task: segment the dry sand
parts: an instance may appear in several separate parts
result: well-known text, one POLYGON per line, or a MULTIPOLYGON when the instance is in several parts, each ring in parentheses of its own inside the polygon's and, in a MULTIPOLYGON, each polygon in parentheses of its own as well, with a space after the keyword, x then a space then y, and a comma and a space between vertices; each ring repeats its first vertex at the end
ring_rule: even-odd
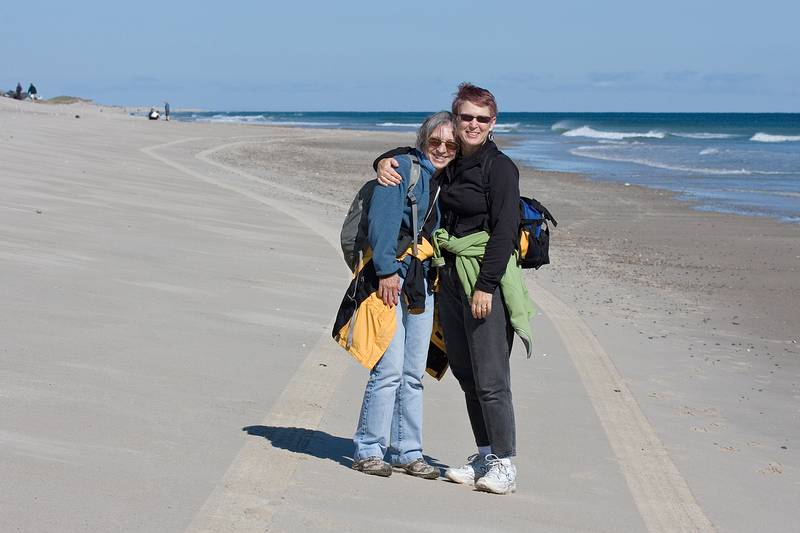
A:
MULTIPOLYGON (((350 441, 367 375, 329 340, 328 327, 348 279, 334 247, 342 213, 357 187, 369 176, 373 155, 411 139, 404 134, 151 122, 119 110, 88 105, 46 106, 0 99, 0 223, 0 293, 3 297, 0 391, 0 527, 4 531, 348 530, 431 531, 671 531, 676 530, 785 531, 800 521, 796 505, 800 490, 800 358, 798 347, 800 228, 767 220, 699 212, 659 191, 593 182, 579 176, 523 170, 522 188, 547 204, 561 222, 553 236, 552 265, 526 275, 542 313, 534 323, 537 357, 527 362, 517 351, 513 365, 520 448, 518 493, 501 499, 440 481, 427 482, 400 475, 378 480, 348 470, 350 441)), ((426 453, 442 464, 457 463, 473 452, 460 391, 451 376, 426 386, 426 453)))

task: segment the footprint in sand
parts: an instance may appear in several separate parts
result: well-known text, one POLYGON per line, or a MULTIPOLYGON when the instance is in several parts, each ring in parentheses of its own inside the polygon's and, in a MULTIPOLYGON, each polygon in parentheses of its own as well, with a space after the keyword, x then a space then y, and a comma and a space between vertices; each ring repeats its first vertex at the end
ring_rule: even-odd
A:
POLYGON ((727 427, 723 424, 713 422, 704 426, 693 426, 691 429, 696 432, 706 433, 710 433, 720 431, 727 427))
POLYGON ((719 409, 713 407, 703 408, 697 408, 688 406, 684 406, 680 408, 680 413, 687 416, 719 416, 720 414, 719 409))
POLYGON ((769 462, 767 466, 758 471, 763 475, 776 475, 783 474, 783 468, 781 464, 776 462, 769 462))

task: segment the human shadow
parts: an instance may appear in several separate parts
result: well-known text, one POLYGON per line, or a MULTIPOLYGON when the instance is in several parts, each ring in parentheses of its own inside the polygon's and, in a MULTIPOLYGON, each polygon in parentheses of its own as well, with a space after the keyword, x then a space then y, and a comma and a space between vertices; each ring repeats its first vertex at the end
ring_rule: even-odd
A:
POLYGON ((262 437, 270 441, 273 447, 282 449, 296 453, 300 453, 336 462, 343 466, 349 467, 352 463, 353 440, 331 435, 323 431, 294 427, 280 427, 256 425, 257 426, 247 426, 241 429, 250 435, 262 437))
MULTIPOLYGON (((354 444, 352 439, 335 436, 323 431, 294 427, 281 427, 257 425, 241 428, 250 435, 262 437, 270 441, 273 447, 296 453, 300 453, 322 459, 333 461, 350 469, 353 459, 352 455, 354 444)), ((425 455, 426 460, 432 465, 440 469, 448 466, 431 457, 425 455)))

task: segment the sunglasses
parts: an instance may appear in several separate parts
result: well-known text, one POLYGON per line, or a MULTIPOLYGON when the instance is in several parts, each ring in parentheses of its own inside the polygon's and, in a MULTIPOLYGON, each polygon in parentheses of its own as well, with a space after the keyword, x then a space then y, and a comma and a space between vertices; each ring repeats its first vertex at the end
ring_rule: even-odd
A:
POLYGON ((478 122, 482 124, 486 124, 490 123, 493 117, 489 116, 476 115, 464 114, 463 113, 458 115, 460 120, 467 123, 471 122, 474 118, 478 122))
POLYGON ((428 140, 428 144, 430 148, 435 149, 439 147, 444 144, 447 151, 452 152, 456 151, 458 148, 458 144, 452 141, 446 141, 436 137, 430 137, 428 140))

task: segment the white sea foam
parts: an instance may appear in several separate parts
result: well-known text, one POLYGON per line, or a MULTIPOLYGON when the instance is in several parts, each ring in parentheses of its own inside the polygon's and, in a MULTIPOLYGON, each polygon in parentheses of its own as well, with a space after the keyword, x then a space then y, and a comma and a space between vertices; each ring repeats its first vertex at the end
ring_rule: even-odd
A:
POLYGON ((761 132, 757 132, 750 140, 752 141, 769 143, 786 142, 796 142, 800 141, 800 135, 789 136, 783 135, 774 135, 761 132))
POLYGON ((800 192, 790 191, 779 191, 763 189, 745 188, 725 188, 724 191, 729 192, 745 194, 756 194, 760 195, 784 197, 795 198, 800 198, 800 192))
POLYGON ((738 136, 734 134, 716 133, 703 132, 695 133, 683 133, 677 132, 675 133, 670 133, 670 135, 677 137, 687 138, 694 139, 702 139, 706 140, 711 139, 725 139, 734 138, 738 136))
POLYGON ((588 146, 589 147, 581 147, 570 150, 573 155, 595 159, 608 161, 630 163, 656 168, 690 173, 712 175, 782 175, 782 172, 763 171, 744 169, 727 169, 696 167, 677 165, 672 165, 647 159, 616 156, 597 152, 594 148, 600 148, 588 146))
POLYGON ((508 132, 519 128, 520 123, 496 123, 494 129, 495 131, 500 132, 508 132))
POLYGON ((201 117, 195 118, 197 122, 221 123, 240 124, 251 124, 268 125, 287 126, 328 127, 339 126, 338 122, 291 121, 273 120, 273 116, 263 115, 226 115, 218 114, 210 117, 201 117))
POLYGON ((698 155, 714 155, 719 153, 719 149, 713 148, 706 148, 708 149, 701 150, 698 155))
POLYGON ((421 123, 402 123, 386 122, 381 123, 377 123, 376 126, 383 127, 398 127, 419 128, 421 125, 421 123))
POLYGON ((572 130, 575 126, 570 121, 564 120, 556 123, 552 125, 550 129, 555 132, 572 130))
POLYGON ((195 120, 199 122, 228 123, 234 123, 238 124, 249 123, 261 123, 265 122, 267 117, 264 115, 229 115, 217 114, 210 117, 199 117, 195 120))
POLYGON ((264 124, 274 125, 289 126, 302 126, 325 127, 329 127, 338 126, 341 124, 338 122, 317 122, 295 121, 277 121, 269 120, 264 122, 264 124))
MULTIPOLYGON (((421 125, 421 123, 408 123, 385 122, 375 124, 379 127, 406 128, 419 128, 421 125)), ((514 130, 519 127, 520 123, 511 123, 505 124, 497 123, 494 128, 495 132, 504 133, 510 132, 514 130)))
POLYGON ((653 138, 662 139, 666 137, 666 133, 653 130, 646 132, 623 132, 596 130, 588 126, 580 127, 566 131, 561 135, 568 137, 582 137, 602 139, 621 140, 631 138, 653 138))

